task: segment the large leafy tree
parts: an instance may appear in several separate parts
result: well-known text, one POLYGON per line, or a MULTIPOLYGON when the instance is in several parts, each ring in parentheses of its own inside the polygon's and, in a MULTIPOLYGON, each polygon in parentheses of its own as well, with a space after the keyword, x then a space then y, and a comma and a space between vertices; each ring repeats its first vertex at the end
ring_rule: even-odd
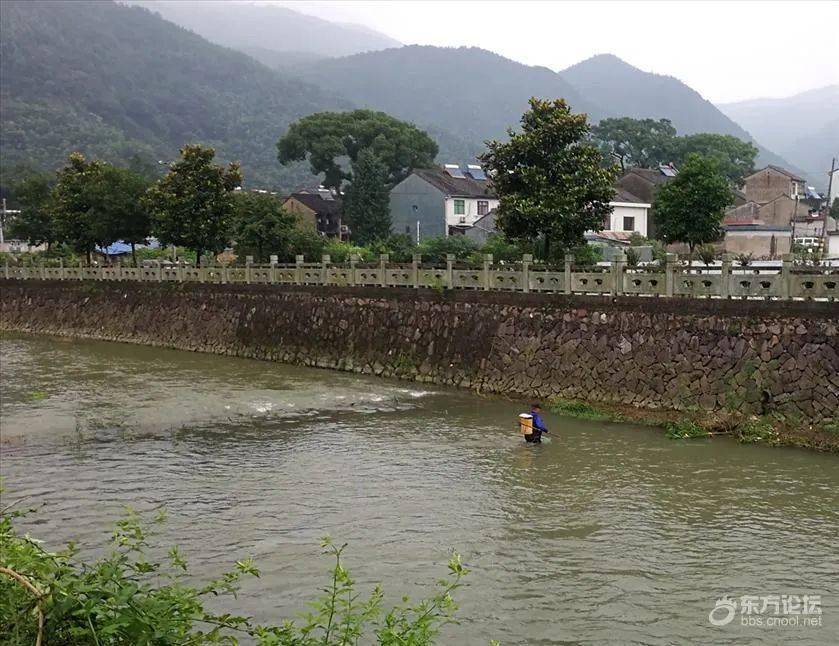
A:
POLYGON ((276 196, 264 193, 243 192, 236 195, 234 202, 235 208, 233 230, 233 236, 237 246, 237 252, 255 255, 258 262, 264 262, 272 253, 285 257, 294 237, 296 221, 294 215, 284 210, 281 202, 276 196))
POLYGON ((718 240, 721 234, 720 227, 725 209, 733 203, 733 194, 728 180, 721 172, 717 159, 691 154, 682 166, 676 178, 660 187, 655 196, 654 203, 658 237, 668 243, 680 242, 688 244, 692 256, 695 246, 718 240))
POLYGON ((360 151, 357 161, 353 165, 353 180, 346 193, 344 205, 344 214, 352 232, 353 241, 362 245, 368 244, 375 240, 384 240, 390 235, 391 229, 387 168, 371 149, 360 151))
POLYGON ((660 163, 668 162, 673 140, 676 136, 676 130, 668 119, 636 119, 624 117, 603 119, 598 125, 592 127, 592 135, 603 150, 618 159, 622 170, 635 166, 651 168, 660 163))
POLYGON ((431 166, 438 151, 437 144, 424 132, 412 124, 401 121, 385 113, 368 110, 357 110, 348 112, 323 112, 310 115, 292 124, 277 144, 279 162, 283 165, 308 158, 313 173, 325 175, 324 186, 340 189, 343 181, 352 179, 352 173, 346 165, 346 159, 354 167, 362 150, 371 150, 384 164, 387 170, 389 184, 394 184, 405 178, 412 169, 431 166))
POLYGON ((480 159, 491 176, 494 188, 499 197, 498 226, 510 239, 542 239, 545 257, 549 259, 552 245, 557 244, 565 250, 581 242, 586 230, 600 230, 610 212, 617 166, 603 164, 603 154, 588 141, 589 127, 585 114, 573 114, 564 100, 547 101, 531 98, 529 111, 521 117, 521 132, 509 131, 509 140, 505 142, 491 141, 487 143, 488 150, 480 159))
POLYGON ((116 239, 111 230, 109 218, 103 209, 103 194, 102 185, 106 163, 96 160, 87 161, 81 153, 70 153, 67 164, 58 172, 58 180, 52 194, 52 206, 57 239, 71 246, 75 251, 85 254, 89 263, 95 246, 107 246, 116 239))
POLYGON ((14 199, 21 212, 9 224, 9 235, 26 240, 31 244, 36 245, 46 243, 48 247, 56 240, 56 234, 51 205, 52 178, 47 173, 33 173, 14 185, 12 190, 14 199))
POLYGON ((162 243, 184 246, 195 251, 198 263, 206 251, 219 252, 225 248, 229 238, 231 220, 234 212, 233 191, 243 182, 238 163, 230 163, 226 169, 214 163, 214 149, 197 145, 187 145, 180 152, 180 159, 170 165, 169 172, 148 190, 145 202, 152 216, 153 230, 162 243))
POLYGON ((752 143, 741 140, 733 136, 710 133, 701 133, 674 138, 671 143, 670 160, 680 167, 692 153, 715 159, 720 171, 733 186, 741 186, 743 178, 754 172, 754 163, 758 150, 752 143))
POLYGON ((151 223, 147 206, 143 198, 149 186, 149 181, 135 171, 106 164, 102 166, 99 182, 92 187, 95 195, 95 201, 103 219, 103 223, 109 240, 121 240, 131 245, 133 262, 136 267, 136 244, 146 244, 151 228, 151 223))

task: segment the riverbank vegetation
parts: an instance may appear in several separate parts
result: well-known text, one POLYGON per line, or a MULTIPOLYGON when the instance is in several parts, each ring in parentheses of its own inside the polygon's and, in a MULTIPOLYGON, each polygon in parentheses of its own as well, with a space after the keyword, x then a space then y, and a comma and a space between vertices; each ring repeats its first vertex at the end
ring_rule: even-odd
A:
POLYGON ((148 524, 132 511, 115 524, 110 547, 104 555, 94 560, 81 559, 76 544, 54 553, 16 526, 22 516, 33 511, 17 511, 12 503, 0 508, 0 644, 135 645, 160 645, 237 644, 240 640, 265 646, 342 646, 373 642, 390 646, 433 644, 443 626, 455 622, 456 604, 452 596, 468 571, 455 553, 448 563, 448 576, 438 582, 436 590, 426 599, 413 603, 406 597, 392 607, 385 606, 383 590, 377 586, 366 597, 357 587, 343 560, 345 545, 339 546, 327 538, 322 541, 323 552, 333 560, 328 582, 320 595, 299 618, 264 625, 247 616, 215 609, 226 599, 236 598, 245 579, 261 575, 252 559, 237 560, 232 569, 209 581, 196 584, 185 555, 174 546, 163 561, 151 556, 161 551, 150 539, 166 516, 160 512, 148 524))
POLYGON ((596 421, 619 422, 643 425, 663 430, 669 438, 676 440, 722 436, 729 436, 744 444, 761 444, 769 446, 793 446, 839 453, 839 418, 816 421, 805 421, 796 416, 773 413, 762 415, 749 415, 733 410, 709 411, 694 409, 681 411, 640 409, 631 406, 601 403, 594 404, 580 401, 557 398, 551 402, 551 410, 558 415, 596 421))

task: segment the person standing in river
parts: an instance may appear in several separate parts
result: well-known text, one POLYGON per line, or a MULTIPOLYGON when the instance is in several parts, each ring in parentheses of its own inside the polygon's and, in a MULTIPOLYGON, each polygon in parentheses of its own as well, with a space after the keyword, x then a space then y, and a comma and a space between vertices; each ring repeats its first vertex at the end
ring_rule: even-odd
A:
POLYGON ((524 436, 527 443, 541 443, 541 435, 544 433, 549 433, 541 417, 542 410, 540 403, 532 403, 530 413, 532 417, 532 423, 533 429, 532 433, 524 436))

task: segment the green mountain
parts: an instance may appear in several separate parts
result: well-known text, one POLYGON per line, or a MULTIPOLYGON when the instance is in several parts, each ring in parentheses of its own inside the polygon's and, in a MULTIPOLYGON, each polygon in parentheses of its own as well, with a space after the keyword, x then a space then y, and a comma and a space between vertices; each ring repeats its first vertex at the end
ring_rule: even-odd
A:
POLYGON ((832 85, 801 93, 790 97, 758 99, 719 105, 720 110, 742 125, 760 141, 806 171, 806 178, 823 189, 827 182, 827 173, 833 157, 839 157, 839 85, 832 85))
POLYGON ((275 5, 259 5, 250 3, 190 0, 129 0, 130 4, 143 6, 160 14, 163 18, 188 29, 215 43, 238 49, 253 48, 275 52, 296 52, 312 54, 322 57, 342 56, 369 51, 401 46, 399 41, 361 25, 335 23, 275 5))
MULTIPOLYGON (((599 109, 584 98, 561 77, 547 68, 527 66, 482 49, 472 47, 446 48, 416 45, 321 61, 315 66, 300 69, 306 79, 317 80, 359 106, 382 110, 395 116, 444 133, 455 133, 458 140, 479 151, 485 139, 503 137, 509 127, 517 125, 530 97, 564 97, 576 111, 599 113, 599 109)), ((446 148, 446 143, 440 140, 441 151, 446 148)))
POLYGON ((5 166, 23 162, 42 167, 56 167, 73 149, 111 161, 124 162, 136 154, 147 159, 171 160, 183 143, 199 142, 215 146, 222 160, 241 160, 247 184, 261 186, 289 186, 310 178, 304 167, 281 169, 276 159, 275 143, 292 120, 319 110, 351 108, 347 102, 311 84, 279 74, 243 54, 212 44, 142 8, 97 1, 63 2, 4 0, 0 17, 0 99, 3 107, 0 128, 0 162, 5 166))
POLYGON ((735 122, 697 92, 676 78, 645 72, 630 65, 614 55, 603 54, 588 59, 559 72, 577 91, 600 107, 602 117, 669 118, 680 135, 704 132, 732 135, 743 140, 755 142, 759 150, 756 165, 775 164, 800 173, 804 171, 777 154, 765 148, 746 130, 735 122))

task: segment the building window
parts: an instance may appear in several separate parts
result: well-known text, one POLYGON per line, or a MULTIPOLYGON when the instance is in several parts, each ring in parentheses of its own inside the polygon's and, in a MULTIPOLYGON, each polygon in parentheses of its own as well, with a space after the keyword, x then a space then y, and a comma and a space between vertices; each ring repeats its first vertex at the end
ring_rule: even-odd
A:
POLYGON ((484 200, 478 200, 477 205, 477 215, 482 216, 486 215, 489 211, 489 202, 484 200))
POLYGON ((635 231, 635 220, 634 216, 624 216, 623 219, 623 231, 635 231))
POLYGON ((465 215, 465 200, 459 199, 454 199, 454 215, 465 215))

